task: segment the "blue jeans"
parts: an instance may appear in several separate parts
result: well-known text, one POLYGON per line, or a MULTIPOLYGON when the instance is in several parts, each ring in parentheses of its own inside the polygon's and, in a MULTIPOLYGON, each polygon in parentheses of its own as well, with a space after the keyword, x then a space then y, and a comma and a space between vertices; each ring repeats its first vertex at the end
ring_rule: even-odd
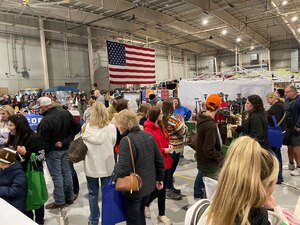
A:
POLYGON ((146 225, 145 215, 144 213, 145 207, 149 197, 148 195, 143 197, 130 197, 125 195, 124 197, 125 203, 127 220, 126 221, 126 225, 146 225))
POLYGON ((169 155, 171 156, 173 160, 172 165, 169 171, 166 185, 166 189, 172 189, 174 188, 173 183, 173 176, 179 162, 180 157, 180 153, 175 153, 175 152, 169 155))
POLYGON ((279 169, 278 178, 278 182, 281 182, 279 183, 283 182, 282 169, 282 161, 281 148, 271 147, 272 151, 274 152, 279 163, 279 169))
POLYGON ((49 172, 52 178, 54 186, 54 196, 55 202, 57 205, 61 205, 66 203, 66 201, 69 202, 73 201, 73 185, 70 167, 67 158, 67 150, 60 150, 58 151, 51 151, 47 154, 46 158, 46 162, 48 167, 49 172))
POLYGON ((77 174, 73 164, 70 160, 69 163, 71 171, 72 178, 73 184, 73 190, 74 194, 78 194, 77 195, 79 194, 79 182, 77 174))
MULTIPOLYGON (((95 178, 86 176, 87 182, 88 192, 88 196, 90 211, 89 221, 91 224, 92 225, 98 225, 100 216, 100 212, 98 203, 99 185, 99 178, 95 178)), ((111 176, 107 177, 102 177, 100 178, 101 182, 101 187, 107 186, 110 180, 111 180, 111 176)))
POLYGON ((195 180, 194 185, 194 198, 200 198, 202 197, 204 193, 203 190, 205 187, 203 180, 203 173, 202 171, 198 169, 198 173, 195 180))

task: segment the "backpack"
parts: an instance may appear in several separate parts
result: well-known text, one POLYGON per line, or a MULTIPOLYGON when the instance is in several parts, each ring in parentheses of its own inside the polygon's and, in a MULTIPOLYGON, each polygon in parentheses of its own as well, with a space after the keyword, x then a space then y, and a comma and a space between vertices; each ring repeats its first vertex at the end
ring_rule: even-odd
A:
POLYGON ((185 217, 185 221, 184 225, 197 225, 197 224, 201 217, 209 206, 210 206, 210 201, 207 199, 201 199, 194 204, 188 209, 186 214, 185 217))

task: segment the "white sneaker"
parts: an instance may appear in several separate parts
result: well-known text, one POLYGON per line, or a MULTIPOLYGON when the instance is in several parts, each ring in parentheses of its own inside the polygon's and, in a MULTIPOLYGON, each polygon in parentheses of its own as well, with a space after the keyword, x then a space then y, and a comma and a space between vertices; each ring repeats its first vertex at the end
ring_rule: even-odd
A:
POLYGON ((295 168, 291 173, 292 176, 300 176, 300 168, 295 168))
POLYGON ((289 163, 288 165, 288 169, 293 171, 294 169, 295 171, 295 164, 293 164, 289 163))
POLYGON ((165 215, 161 216, 158 216, 157 218, 158 222, 160 222, 164 224, 165 225, 171 225, 174 223, 165 215))
POLYGON ((145 214, 145 218, 151 219, 151 212, 149 207, 145 207, 144 214, 145 214))

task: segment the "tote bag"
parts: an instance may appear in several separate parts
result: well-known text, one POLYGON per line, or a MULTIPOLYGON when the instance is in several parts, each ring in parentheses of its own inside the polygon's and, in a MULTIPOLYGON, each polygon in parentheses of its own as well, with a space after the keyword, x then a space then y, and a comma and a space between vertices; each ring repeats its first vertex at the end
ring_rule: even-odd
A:
POLYGON ((46 185, 43 173, 42 171, 39 171, 36 162, 36 157, 35 153, 31 153, 30 159, 28 163, 26 172, 27 184, 27 189, 26 210, 28 211, 40 208, 48 199, 48 194, 46 185))
POLYGON ((111 180, 108 185, 103 187, 102 188, 102 225, 114 225, 118 223, 122 222, 126 220, 125 208, 124 201, 124 197, 123 193, 115 190, 115 185, 113 185, 111 180))
POLYGON ((275 117, 273 115, 272 117, 274 125, 274 127, 273 127, 269 125, 268 128, 268 135, 269 143, 271 147, 280 148, 282 148, 281 147, 283 143, 282 130, 278 125, 275 117))

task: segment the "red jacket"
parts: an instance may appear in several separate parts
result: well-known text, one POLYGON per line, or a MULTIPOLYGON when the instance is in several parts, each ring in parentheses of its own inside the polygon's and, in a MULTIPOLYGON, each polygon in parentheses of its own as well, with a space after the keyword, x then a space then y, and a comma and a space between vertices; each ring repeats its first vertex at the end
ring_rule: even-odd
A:
POLYGON ((169 136, 167 132, 165 132, 165 135, 164 135, 159 126, 154 125, 156 124, 152 122, 148 119, 147 119, 144 124, 144 131, 152 133, 156 141, 163 156, 164 160, 164 169, 167 170, 171 168, 172 163, 172 159, 169 153, 167 155, 165 152, 165 148, 169 148, 168 147, 170 143, 170 139, 169 136))

